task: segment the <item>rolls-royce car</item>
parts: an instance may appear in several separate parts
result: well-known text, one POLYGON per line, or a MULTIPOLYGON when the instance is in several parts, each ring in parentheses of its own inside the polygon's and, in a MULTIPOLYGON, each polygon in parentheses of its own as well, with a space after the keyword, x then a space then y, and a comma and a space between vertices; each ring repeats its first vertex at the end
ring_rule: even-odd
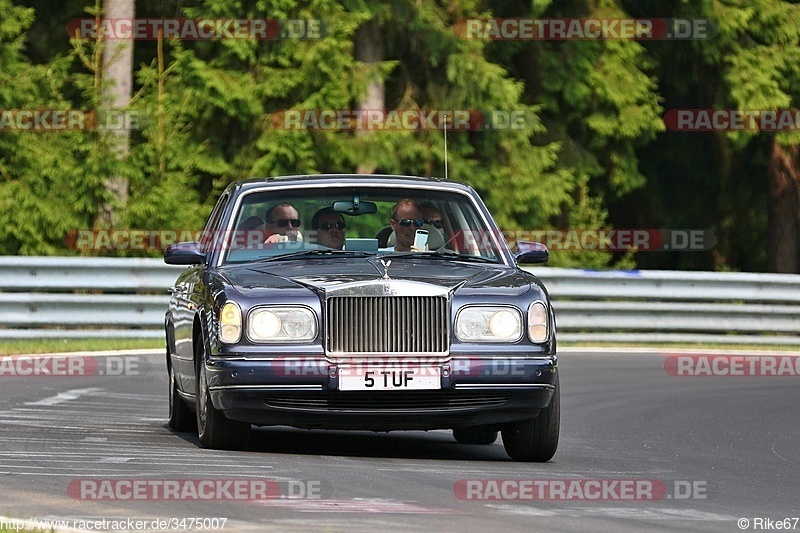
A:
POLYGON ((451 430, 458 443, 481 445, 494 444, 500 432, 506 453, 515 461, 549 461, 558 446, 560 420, 555 315, 547 292, 540 279, 517 265, 547 262, 550 252, 538 242, 517 242, 513 253, 478 193, 468 185, 436 178, 366 175, 314 175, 263 178, 232 183, 223 191, 197 241, 172 244, 164 252, 165 263, 188 266, 174 284, 165 320, 167 370, 169 374, 169 426, 176 431, 196 431, 202 446, 218 449, 246 449, 252 427, 281 425, 309 429, 386 431, 399 430, 451 430))

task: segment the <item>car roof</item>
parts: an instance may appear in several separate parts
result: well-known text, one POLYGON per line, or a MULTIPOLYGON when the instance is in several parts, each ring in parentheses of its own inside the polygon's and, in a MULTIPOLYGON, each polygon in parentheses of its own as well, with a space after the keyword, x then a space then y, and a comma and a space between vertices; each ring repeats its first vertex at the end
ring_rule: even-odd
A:
POLYGON ((426 177, 399 175, 365 174, 317 174, 313 175, 294 175, 260 178, 254 178, 231 183, 226 190, 241 192, 253 189, 267 188, 271 185, 282 186, 292 183, 303 183, 309 186, 329 186, 334 179, 338 185, 345 186, 351 185, 355 186, 374 185, 383 186, 395 184, 402 184, 407 185, 416 183, 422 186, 429 186, 433 185, 444 190, 456 190, 475 194, 474 190, 467 184, 436 177, 426 177))

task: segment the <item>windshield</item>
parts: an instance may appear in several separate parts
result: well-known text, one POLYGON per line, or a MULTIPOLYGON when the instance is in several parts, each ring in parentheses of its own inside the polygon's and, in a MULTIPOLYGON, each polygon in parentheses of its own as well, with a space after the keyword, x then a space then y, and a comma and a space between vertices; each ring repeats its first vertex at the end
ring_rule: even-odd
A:
POLYGON ((222 264, 314 257, 338 257, 356 255, 408 254, 417 258, 421 253, 430 253, 431 257, 476 258, 502 263, 502 255, 497 246, 503 236, 490 226, 469 196, 455 192, 384 187, 306 188, 280 190, 270 189, 250 191, 242 195, 225 235, 222 264))

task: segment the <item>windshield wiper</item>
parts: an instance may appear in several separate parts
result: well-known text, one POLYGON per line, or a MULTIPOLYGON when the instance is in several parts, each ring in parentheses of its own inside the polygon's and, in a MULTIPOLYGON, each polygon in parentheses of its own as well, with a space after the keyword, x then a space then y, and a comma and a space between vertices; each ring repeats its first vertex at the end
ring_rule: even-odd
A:
POLYGON ((308 256, 333 256, 364 257, 374 255, 374 253, 352 250, 337 250, 329 249, 325 250, 319 249, 313 250, 306 250, 273 256, 256 260, 256 262, 265 262, 285 260, 308 256))
POLYGON ((380 255, 383 258, 433 258, 454 259, 464 261, 499 264, 498 260, 481 256, 467 254, 463 254, 449 250, 436 250, 438 251, 420 252, 392 252, 380 255))

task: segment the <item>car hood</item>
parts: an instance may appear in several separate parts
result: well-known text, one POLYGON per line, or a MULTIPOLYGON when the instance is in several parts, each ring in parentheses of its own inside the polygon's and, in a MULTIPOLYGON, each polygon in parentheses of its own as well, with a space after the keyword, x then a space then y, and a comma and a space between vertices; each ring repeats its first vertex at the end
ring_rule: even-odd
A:
POLYGON ((428 284, 450 291, 458 289, 460 293, 467 293, 479 289, 482 295, 493 292, 505 295, 520 295, 530 291, 531 285, 542 286, 536 277, 524 271, 498 264, 470 263, 460 261, 419 258, 391 258, 391 263, 386 270, 377 256, 363 259, 343 258, 305 258, 301 260, 288 260, 252 265, 244 265, 222 269, 218 272, 231 287, 248 296, 255 296, 260 292, 275 289, 305 288, 324 292, 335 291, 343 286, 380 282, 386 284, 407 282, 428 284))

